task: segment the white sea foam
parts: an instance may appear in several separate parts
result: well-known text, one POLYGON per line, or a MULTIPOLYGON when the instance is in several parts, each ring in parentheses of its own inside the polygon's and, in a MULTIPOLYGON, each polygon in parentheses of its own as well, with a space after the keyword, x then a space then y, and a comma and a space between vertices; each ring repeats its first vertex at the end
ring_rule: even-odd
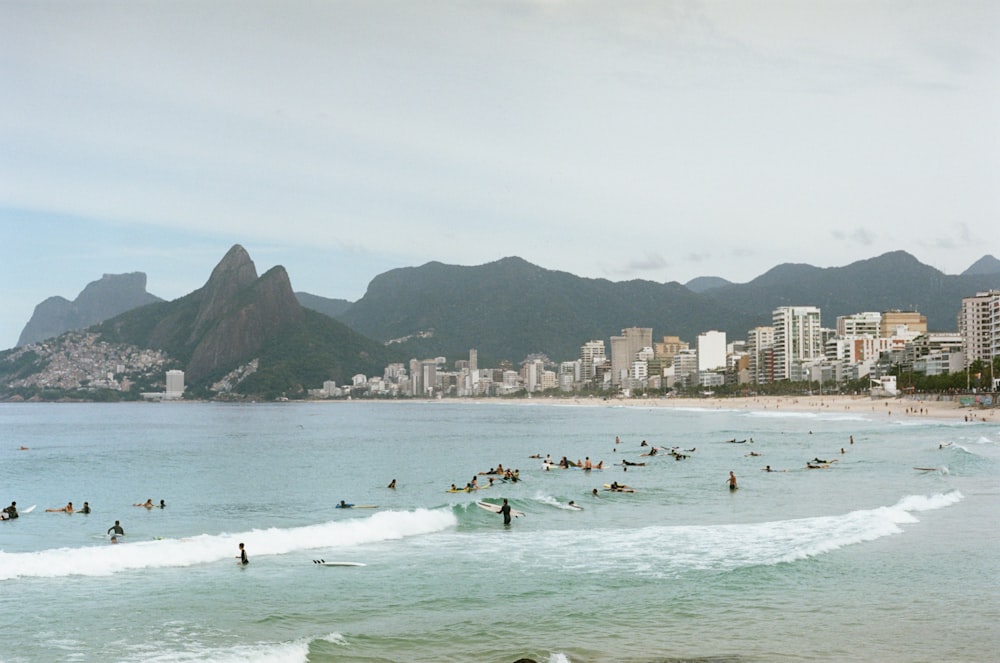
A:
POLYGON ((237 646, 229 648, 204 648, 200 647, 187 651, 155 652, 143 652, 140 657, 131 660, 155 663, 184 663, 195 661, 202 663, 305 663, 308 659, 309 643, 305 641, 284 643, 263 643, 237 646))
POLYGON ((181 567, 231 560, 235 555, 239 541, 245 543, 251 559, 263 556, 280 555, 302 550, 346 547, 438 532, 456 526, 457 520, 452 511, 419 509, 412 511, 387 511, 374 514, 370 517, 337 521, 302 527, 258 529, 238 533, 206 534, 185 538, 129 543, 126 536, 125 543, 77 548, 51 549, 28 553, 0 553, 0 580, 22 577, 103 576, 135 569, 181 567))
POLYGON ((931 496, 914 495, 903 498, 896 505, 853 511, 846 514, 748 524, 714 525, 656 526, 627 531, 594 530, 563 532, 559 536, 525 537, 525 554, 535 554, 544 548, 544 556, 552 564, 568 571, 599 574, 614 569, 631 568, 635 574, 672 575, 694 570, 724 570, 744 567, 776 565, 819 556, 841 548, 901 533, 904 525, 919 522, 914 513, 948 507, 963 500, 961 493, 955 491, 931 496), (582 549, 591 554, 580 555, 582 549))

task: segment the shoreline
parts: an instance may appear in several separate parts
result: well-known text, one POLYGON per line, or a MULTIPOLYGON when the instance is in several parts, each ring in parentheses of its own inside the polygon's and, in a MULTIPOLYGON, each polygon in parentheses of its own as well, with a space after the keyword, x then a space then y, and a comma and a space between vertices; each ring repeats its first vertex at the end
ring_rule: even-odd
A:
POLYGON ((962 405, 958 400, 888 399, 873 399, 868 396, 817 395, 813 396, 755 396, 751 397, 651 398, 616 399, 560 397, 546 397, 512 400, 483 398, 473 399, 447 399, 429 402, 465 401, 486 404, 497 402, 506 403, 514 402, 519 403, 561 404, 594 407, 637 407, 688 408, 710 410, 739 410, 769 412, 828 413, 858 414, 875 419, 898 420, 943 419, 982 423, 992 423, 999 420, 994 416, 998 408, 962 405))

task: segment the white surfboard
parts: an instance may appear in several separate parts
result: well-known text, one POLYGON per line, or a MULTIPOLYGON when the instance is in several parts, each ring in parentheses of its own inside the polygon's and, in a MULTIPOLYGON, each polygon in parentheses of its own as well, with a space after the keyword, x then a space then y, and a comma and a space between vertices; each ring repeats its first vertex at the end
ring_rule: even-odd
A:
POLYGON ((330 566, 353 567, 360 567, 367 566, 363 563, 354 562, 346 561, 326 561, 322 559, 314 559, 313 563, 322 566, 330 566))
MULTIPOLYGON (((498 505, 482 501, 477 501, 476 505, 483 509, 494 513, 499 514, 501 507, 498 505)), ((524 516, 525 513, 515 509, 511 509, 510 513, 512 517, 517 517, 524 516)))
POLYGON ((21 513, 27 514, 25 513, 30 513, 35 509, 37 505, 33 505, 25 509, 19 513, 21 513))

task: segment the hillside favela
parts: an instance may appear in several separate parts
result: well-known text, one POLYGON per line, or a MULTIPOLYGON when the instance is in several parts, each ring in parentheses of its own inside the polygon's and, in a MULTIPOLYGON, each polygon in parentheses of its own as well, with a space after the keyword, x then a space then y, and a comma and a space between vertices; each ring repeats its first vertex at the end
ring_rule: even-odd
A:
POLYGON ((145 274, 107 275, 88 286, 75 303, 55 297, 39 305, 16 347, 0 354, 0 398, 10 401, 397 399, 579 397, 614 399, 772 394, 841 393, 957 401, 989 408, 1000 385, 1000 262, 988 255, 960 276, 945 276, 901 251, 833 270, 783 264, 747 285, 701 279, 688 284, 621 283, 572 277, 510 258, 476 268, 431 264, 389 272, 373 280, 363 300, 351 303, 293 291, 288 273, 278 265, 259 277, 247 252, 237 244, 226 254, 202 288, 170 303, 146 292, 145 274))

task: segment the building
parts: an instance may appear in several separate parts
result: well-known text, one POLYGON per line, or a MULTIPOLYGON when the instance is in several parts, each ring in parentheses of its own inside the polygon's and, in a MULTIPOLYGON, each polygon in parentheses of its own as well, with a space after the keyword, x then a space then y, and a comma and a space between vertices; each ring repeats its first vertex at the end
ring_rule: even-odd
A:
POLYGON ((726 367, 727 343, 725 332, 711 330, 697 336, 698 372, 715 371, 726 367))
POLYGON ((968 365, 977 360, 989 363, 995 357, 1000 356, 1000 290, 992 290, 978 293, 973 297, 963 298, 958 321, 959 334, 961 335, 968 365))
POLYGON ((688 342, 682 342, 678 336, 663 336, 661 342, 653 345, 656 358, 661 360, 661 365, 665 367, 670 367, 674 356, 681 351, 689 348, 688 342))
POLYGON ((926 317, 915 311, 910 311, 890 310, 882 313, 881 326, 881 334, 886 337, 896 335, 899 328, 904 326, 907 331, 919 333, 927 333, 927 322, 926 317))
POLYGON ((630 371, 632 364, 637 358, 639 352, 648 347, 652 348, 652 328, 645 328, 631 327, 622 330, 621 336, 611 336, 611 343, 612 385, 621 386, 622 382, 630 377, 630 371))
POLYGON ((183 397, 183 393, 185 389, 185 373, 181 370, 170 370, 166 372, 166 390, 164 398, 168 400, 179 399, 183 397))
POLYGON ((606 360, 605 345, 603 340, 592 340, 581 346, 580 365, 581 374, 580 379, 584 382, 593 382, 597 374, 597 367, 603 366, 606 360))
POLYGON ((769 383, 775 381, 774 362, 774 350, 775 328, 770 326, 762 326, 749 330, 747 341, 747 352, 749 356, 749 376, 750 382, 757 384, 769 383))
POLYGON ((820 309, 812 306, 777 307, 772 314, 772 325, 775 331, 774 346, 774 375, 776 380, 786 380, 801 381, 805 374, 803 369, 806 365, 823 359, 822 331, 820 321, 820 309))

